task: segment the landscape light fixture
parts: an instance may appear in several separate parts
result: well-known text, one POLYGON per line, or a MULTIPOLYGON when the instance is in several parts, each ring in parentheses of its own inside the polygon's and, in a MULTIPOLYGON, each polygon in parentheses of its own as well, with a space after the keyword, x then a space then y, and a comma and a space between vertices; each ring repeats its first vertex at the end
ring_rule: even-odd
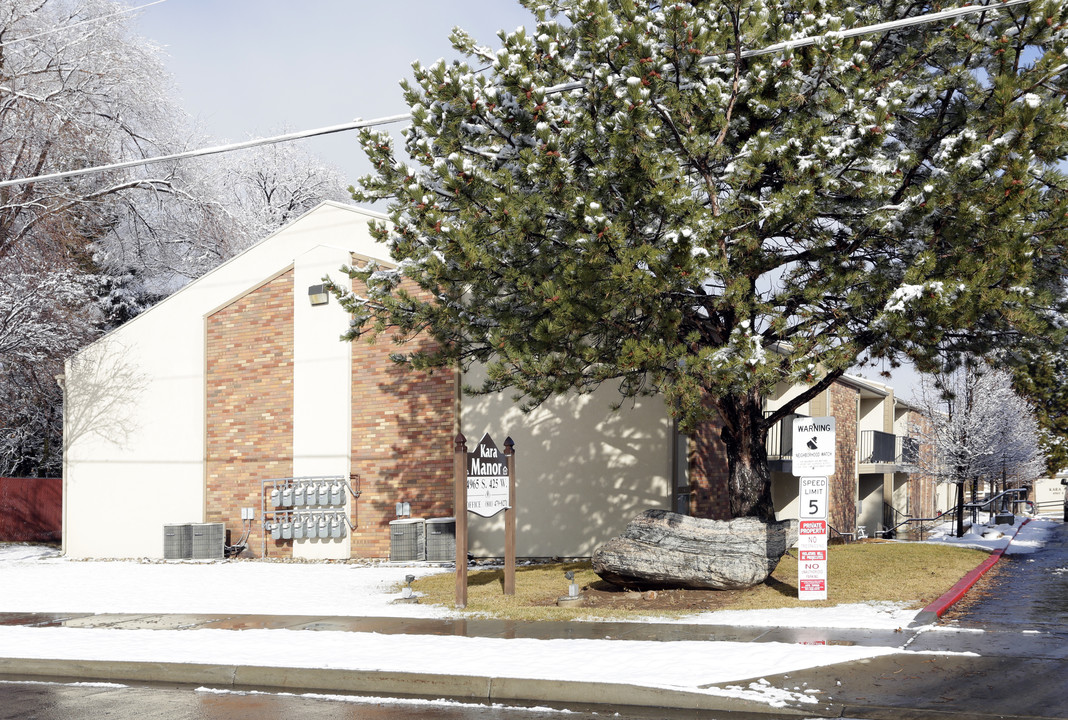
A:
POLYGON ((410 574, 405 576, 405 580, 407 584, 402 590, 402 597, 405 599, 409 599, 413 597, 414 592, 411 586, 412 582, 416 579, 414 575, 410 574))
POLYGON ((574 571, 565 571, 565 577, 569 582, 568 593, 568 597, 573 598, 577 598, 579 595, 579 589, 577 584, 574 579, 574 571))
POLYGON ((329 300, 329 294, 324 283, 310 286, 308 292, 311 305, 315 306, 327 304, 329 300))

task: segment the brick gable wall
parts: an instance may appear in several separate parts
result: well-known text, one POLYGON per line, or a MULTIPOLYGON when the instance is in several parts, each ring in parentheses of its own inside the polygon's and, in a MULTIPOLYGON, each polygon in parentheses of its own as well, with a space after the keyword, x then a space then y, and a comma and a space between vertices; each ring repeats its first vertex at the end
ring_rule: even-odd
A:
MULTIPOLYGON (((913 517, 932 518, 935 514, 936 479, 930 471, 934 464, 934 449, 932 443, 921 441, 919 447, 919 466, 918 471, 909 475, 908 483, 909 503, 909 512, 913 517)), ((914 411, 908 411, 908 432, 910 436, 920 438, 931 436, 931 421, 921 413, 914 411)))
MULTIPOLYGON (((356 502, 355 521, 358 526, 353 538, 353 554, 362 557, 388 557, 390 548, 389 521, 396 519, 395 506, 397 502, 410 502, 412 518, 432 518, 453 516, 453 443, 458 428, 456 375, 453 370, 413 371, 392 361, 389 356, 397 350, 390 338, 383 336, 373 344, 361 339, 352 343, 352 471, 360 477, 361 496, 356 502)), ((429 339, 416 339, 406 343, 406 348, 430 343, 429 339)), ((404 287, 414 294, 419 288, 406 282, 404 287)), ((354 262, 362 264, 362 259, 355 257, 354 262)))
MULTIPOLYGON (((293 475, 293 271, 285 272, 206 318, 206 521, 225 523, 235 543, 242 533, 241 507, 255 507, 256 517, 248 544, 253 555, 259 555, 262 541, 261 480, 293 475)), ((292 541, 267 540, 268 555, 292 556, 292 541)))
POLYGON ((690 514, 695 517, 722 520, 731 518, 729 497, 728 466, 725 446, 720 436, 722 425, 718 418, 714 421, 703 423, 691 435, 689 441, 688 465, 690 486, 690 514))
MULTIPOLYGON (((825 392, 828 415, 835 417, 835 436, 836 444, 835 471, 831 481, 828 515, 828 522, 834 528, 842 532, 852 532, 856 523, 856 511, 857 477, 856 454, 858 443, 857 412, 857 390, 836 382, 825 392)), ((836 537, 832 531, 831 538, 836 537)))

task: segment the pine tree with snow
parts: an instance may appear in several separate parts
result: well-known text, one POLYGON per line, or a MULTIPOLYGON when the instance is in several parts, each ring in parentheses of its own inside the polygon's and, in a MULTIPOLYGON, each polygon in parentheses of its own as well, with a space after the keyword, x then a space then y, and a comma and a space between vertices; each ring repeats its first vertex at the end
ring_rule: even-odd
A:
POLYGON ((451 40, 469 61, 414 66, 414 82, 402 83, 412 116, 400 153, 386 132, 366 131, 361 140, 375 171, 360 182, 358 201, 387 201, 391 224, 376 231, 400 266, 353 268, 369 290, 342 298, 355 317, 350 338, 387 333, 402 339, 426 332, 439 342, 435 351, 398 351, 397 360, 418 367, 484 364, 489 377, 479 391, 514 390, 529 407, 560 393, 588 391, 606 382, 618 385, 622 397, 659 393, 685 429, 719 418, 728 458, 732 514, 773 517, 765 443, 767 430, 859 362, 912 358, 924 371, 940 367, 963 351, 977 352, 1049 334, 1050 289, 1063 274, 1068 205, 1059 164, 1068 156, 1065 67, 1068 5, 1038 1, 937 22, 844 37, 847 29, 910 18, 939 9, 927 3, 790 0, 733 2, 625 0, 520 0, 534 15, 533 29, 500 34, 500 49, 486 48, 458 29, 451 40), (808 390, 766 417, 762 399, 780 383, 806 383, 808 390), (417 297, 399 284, 403 274, 424 290, 417 297), (803 38, 818 38, 805 47, 773 48, 803 38))
POLYGON ((1040 438, 1042 449, 1047 459, 1046 468, 1051 477, 1068 467, 1068 345, 1053 349, 1045 349, 1027 354, 1024 361, 1014 369, 1015 387, 1032 402, 1040 428, 1040 438))

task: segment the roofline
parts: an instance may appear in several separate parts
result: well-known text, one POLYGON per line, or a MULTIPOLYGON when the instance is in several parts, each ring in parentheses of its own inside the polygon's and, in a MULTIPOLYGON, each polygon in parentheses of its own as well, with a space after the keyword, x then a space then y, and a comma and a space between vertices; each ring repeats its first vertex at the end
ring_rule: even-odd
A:
POLYGON ((883 397, 890 396, 893 391, 893 387, 873 382, 865 379, 850 375, 844 374, 837 379, 845 384, 859 390, 867 390, 883 397))
POLYGON ((378 220, 389 221, 389 217, 383 213, 365 208, 347 204, 332 200, 325 200, 272 232, 257 240, 240 252, 228 258, 202 275, 192 279, 180 288, 130 320, 110 330, 65 358, 64 362, 77 356, 96 344, 102 342, 121 329, 139 320, 180 294, 193 285, 202 281, 221 271, 235 261, 261 244, 281 233, 311 214, 326 206, 344 210, 378 220))

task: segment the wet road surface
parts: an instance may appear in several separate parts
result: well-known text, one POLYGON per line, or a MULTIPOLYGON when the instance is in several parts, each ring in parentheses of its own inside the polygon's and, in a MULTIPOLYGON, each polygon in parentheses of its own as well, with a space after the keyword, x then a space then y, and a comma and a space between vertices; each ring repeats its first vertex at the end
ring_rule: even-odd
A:
POLYGON ((1044 547, 1033 553, 1005 554, 999 562, 998 573, 989 583, 977 587, 975 597, 960 611, 952 613, 952 623, 963 628, 992 629, 1059 633, 1064 634, 1068 628, 1068 524, 1062 523, 1055 526, 1044 547))
POLYGON ((481 704, 371 698, 353 696, 312 694, 213 692, 187 687, 135 686, 122 684, 0 681, 0 720, 77 720, 106 717, 124 720, 245 720, 249 718, 260 720, 299 718, 303 720, 519 720, 551 720, 555 717, 576 720, 610 717, 619 720, 796 720, 797 715, 734 713, 719 714, 706 711, 669 711, 658 709, 519 707, 481 704))
POLYGON ((941 622, 907 639, 903 647, 916 652, 951 652, 956 654, 896 655, 766 678, 774 685, 785 688, 789 682, 806 683, 826 690, 820 701, 828 701, 849 716, 879 720, 937 720, 941 719, 992 720, 996 718, 1068 718, 1068 524, 1056 523, 1044 546, 1033 553, 1005 555, 1000 562, 1006 563, 993 578, 984 577, 969 593, 971 597, 963 610, 952 609, 941 622))

